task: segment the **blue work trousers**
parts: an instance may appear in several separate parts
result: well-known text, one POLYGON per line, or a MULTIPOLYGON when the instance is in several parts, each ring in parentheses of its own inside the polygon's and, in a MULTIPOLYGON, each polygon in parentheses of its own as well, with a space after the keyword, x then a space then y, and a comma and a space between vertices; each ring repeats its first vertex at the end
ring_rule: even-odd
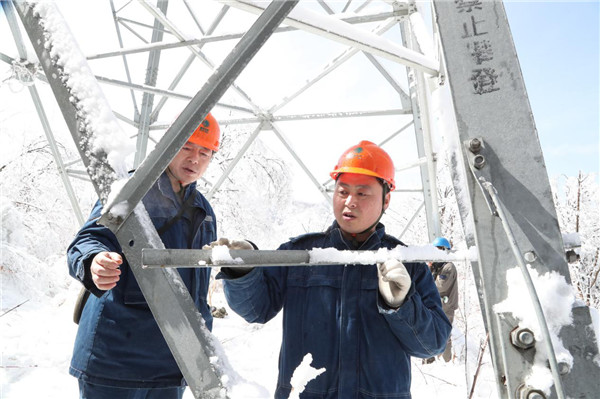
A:
POLYGON ((79 380, 80 399, 182 399, 184 393, 185 387, 153 388, 132 388, 112 387, 92 384, 79 380))

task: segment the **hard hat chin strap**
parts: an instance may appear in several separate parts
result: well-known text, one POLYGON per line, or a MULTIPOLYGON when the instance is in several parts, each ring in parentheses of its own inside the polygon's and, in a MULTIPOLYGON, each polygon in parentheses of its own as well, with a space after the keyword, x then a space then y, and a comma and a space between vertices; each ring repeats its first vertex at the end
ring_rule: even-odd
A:
POLYGON ((385 181, 381 180, 380 180, 382 184, 383 189, 382 192, 382 208, 379 216, 375 222, 366 229, 361 232, 350 234, 353 238, 353 244, 354 244, 358 243, 355 238, 359 235, 361 235, 371 231, 379 222, 383 215, 385 211, 385 200, 386 196, 390 191, 389 185, 385 181))
POLYGON ((179 191, 178 191, 181 195, 183 192, 183 182, 176 177, 170 169, 170 166, 167 166, 166 170, 167 174, 171 176, 174 180, 178 182, 179 186, 179 191))

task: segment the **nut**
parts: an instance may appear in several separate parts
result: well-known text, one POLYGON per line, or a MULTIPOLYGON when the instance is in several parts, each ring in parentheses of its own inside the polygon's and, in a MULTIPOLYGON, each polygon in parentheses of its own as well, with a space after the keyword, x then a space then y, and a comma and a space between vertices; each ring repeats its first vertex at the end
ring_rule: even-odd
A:
POLYGON ((533 333, 530 329, 526 328, 521 328, 517 327, 510 333, 511 343, 515 346, 522 349, 528 349, 532 348, 535 344, 535 337, 533 333))

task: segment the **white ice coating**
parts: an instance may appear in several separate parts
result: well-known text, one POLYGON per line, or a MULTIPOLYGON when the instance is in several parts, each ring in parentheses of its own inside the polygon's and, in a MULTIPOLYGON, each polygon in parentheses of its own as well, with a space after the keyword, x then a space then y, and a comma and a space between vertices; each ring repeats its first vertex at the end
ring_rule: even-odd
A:
POLYGON ((436 56, 434 51, 434 47, 433 42, 431 35, 427 30, 422 14, 419 12, 415 12, 410 14, 409 18, 414 35, 416 38, 420 48, 423 54, 435 60, 436 56))
POLYGON ((401 246, 391 249, 382 248, 376 251, 371 252, 341 251, 334 248, 316 248, 309 251, 310 262, 315 264, 324 263, 361 264, 369 265, 384 262, 389 259, 396 259, 403 262, 413 262, 429 260, 438 261, 473 261, 477 260, 477 252, 475 247, 464 250, 450 252, 442 251, 431 245, 424 246, 413 246, 405 247, 401 246))
MULTIPOLYGON (((127 179, 123 178, 114 181, 111 186, 111 190, 107 199, 107 204, 112 204, 120 190, 127 183, 127 179)), ((127 201, 123 201, 110 206, 112 216, 120 216, 124 218, 126 217, 128 212, 129 208, 127 201)))
POLYGON ((212 263, 217 265, 220 264, 241 264, 245 262, 240 258, 234 258, 230 255, 229 248, 226 246, 219 245, 212 248, 211 255, 211 259, 212 263))
POLYGON ((289 399, 299 399, 299 395, 304 391, 306 384, 317 377, 321 374, 327 370, 324 368, 316 369, 310 365, 313 360, 311 353, 307 353, 304 357, 300 365, 294 370, 290 383, 292 387, 292 390, 288 398, 289 399))
MULTIPOLYGON (((464 229, 465 237, 467 244, 471 245, 475 243, 475 232, 474 228, 472 204, 469 192, 469 186, 466 174, 471 173, 466 167, 463 161, 460 138, 458 131, 456 116, 454 112, 454 106, 451 95, 449 85, 446 83, 433 91, 431 96, 432 102, 432 112, 436 117, 436 123, 432 125, 440 134, 447 154, 450 167, 453 172, 452 177, 456 199, 464 229)), ((435 148, 434 150, 438 152, 443 149, 435 148)), ((434 140, 434 145, 438 141, 434 140)))
POLYGON ((77 101, 76 107, 85 115, 84 124, 94 132, 94 140, 91 144, 95 150, 102 149, 107 155, 108 161, 118 176, 126 176, 125 157, 132 153, 135 149, 133 142, 129 140, 127 136, 118 123, 87 62, 86 58, 79 48, 68 26, 54 2, 31 2, 35 4, 34 11, 40 18, 41 23, 46 33, 46 46, 49 50, 51 56, 63 70, 65 75, 65 85, 69 88, 72 95, 71 101, 77 101))
POLYGON ((565 248, 574 248, 581 247, 582 244, 581 239, 579 233, 563 233, 562 236, 563 244, 565 248))
MULTIPOLYGON (((549 394, 553 383, 551 371, 547 366, 548 355, 543 342, 544 338, 531 300, 524 300, 523 294, 528 292, 525 281, 520 268, 516 267, 507 271, 508 298, 494 306, 494 311, 498 313, 508 312, 513 314, 519 321, 519 327, 528 328, 534 333, 536 341, 536 353, 531 374, 526 377, 525 382, 530 385, 542 390, 549 394)), ((563 326, 572 324, 572 308, 576 300, 575 294, 563 276, 554 271, 541 275, 529 265, 526 265, 540 301, 551 338, 556 358, 558 363, 565 362, 571 367, 573 363, 573 357, 564 346, 558 335, 563 326)))

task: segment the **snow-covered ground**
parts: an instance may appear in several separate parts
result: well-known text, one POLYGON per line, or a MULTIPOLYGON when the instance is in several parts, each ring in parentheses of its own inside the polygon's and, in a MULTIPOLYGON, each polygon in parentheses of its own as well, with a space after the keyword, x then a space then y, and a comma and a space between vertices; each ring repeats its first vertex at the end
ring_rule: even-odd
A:
MULTIPOLYGON (((66 275, 64 287, 52 296, 42 291, 32 291, 16 287, 15 280, 2 274, 2 308, 0 312, 0 339, 2 347, 1 385, 0 398, 7 399, 40 398, 53 399, 78 397, 77 381, 68 374, 68 367, 77 326, 72 321, 72 311, 79 289, 79 284, 66 275)), ((222 291, 217 289, 212 297, 213 305, 226 308, 228 315, 222 319, 215 319, 213 332, 220 341, 234 370, 245 379, 263 388, 264 398, 272 397, 277 377, 277 362, 281 337, 281 314, 265 325, 249 324, 227 308, 222 291)), ((469 362, 465 363, 462 355, 449 364, 439 361, 424 366, 420 359, 413 359, 413 377, 412 392, 414 398, 433 398, 438 397, 453 398, 466 396, 467 378, 470 384, 474 370, 477 353, 473 353, 469 362)), ((476 386, 474 398, 496 398, 493 378, 493 373, 487 356, 476 386)), ((459 340, 455 345, 461 349, 463 341, 461 331, 453 331, 459 340)), ((193 397, 188 389, 184 397, 189 399, 193 397)), ((57 261, 53 266, 56 270, 61 264, 57 261)), ((66 274, 66 265, 63 270, 57 272, 66 274)))

